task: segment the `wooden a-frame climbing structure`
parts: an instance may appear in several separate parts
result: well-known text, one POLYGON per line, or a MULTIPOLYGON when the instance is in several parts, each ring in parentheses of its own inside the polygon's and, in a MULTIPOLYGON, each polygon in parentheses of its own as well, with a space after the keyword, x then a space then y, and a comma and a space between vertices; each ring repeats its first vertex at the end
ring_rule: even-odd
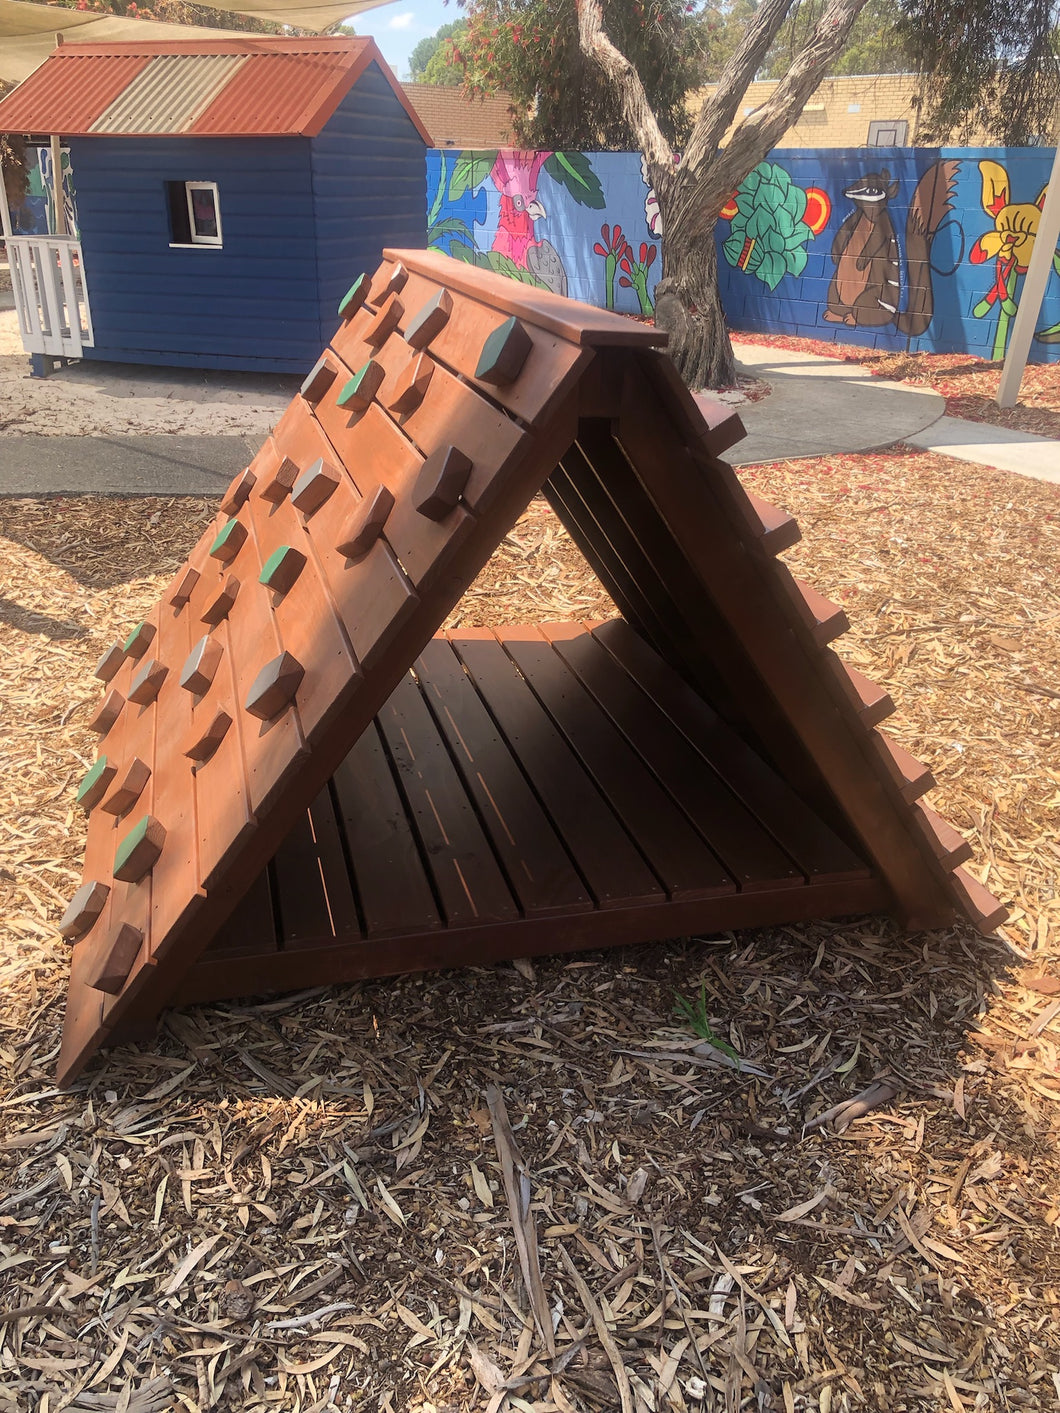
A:
POLYGON ((841 662, 827 644, 847 627, 844 613, 795 579, 776 555, 799 538, 793 519, 747 494, 720 455, 742 432, 738 419, 693 399, 680 383, 653 330, 428 252, 393 251, 343 299, 339 330, 252 465, 232 482, 217 517, 148 618, 100 659, 99 756, 77 793, 89 819, 83 883, 59 926, 74 946, 59 1081, 70 1082, 100 1046, 141 1034, 167 1005, 493 959, 884 910, 916 928, 967 920, 989 930, 1004 913, 961 865, 971 851, 960 836, 919 802, 931 775, 874 728, 893 709, 886 694, 841 662), (562 624, 439 633, 439 627, 535 494, 543 491, 623 616, 590 629, 562 624))

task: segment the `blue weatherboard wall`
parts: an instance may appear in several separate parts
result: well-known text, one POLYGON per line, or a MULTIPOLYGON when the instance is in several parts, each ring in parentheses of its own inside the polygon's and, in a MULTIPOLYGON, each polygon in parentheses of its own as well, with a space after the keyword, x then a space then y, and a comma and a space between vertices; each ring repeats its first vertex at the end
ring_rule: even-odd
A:
MULTIPOLYGON (((1044 149, 778 149, 744 184, 717 227, 722 302, 732 330, 784 333, 886 348, 965 352, 1000 358, 1006 345, 1025 276, 1020 273, 1031 245, 1005 245, 1006 237, 1036 222, 1036 202, 1049 175, 1052 153, 1044 149), (826 320, 841 228, 857 207, 843 192, 887 171, 887 209, 898 243, 896 311, 904 325, 868 323, 865 308, 839 306, 838 321, 826 320), (934 168, 941 200, 952 202, 931 242, 928 263, 933 312, 924 332, 910 333, 909 211, 919 179, 934 168)), ((638 154, 567 154, 573 174, 526 153, 506 154, 499 169, 496 153, 432 152, 427 153, 428 243, 526 281, 560 287, 576 299, 634 314, 649 308, 662 263, 657 218, 638 154)), ((1040 362, 1060 360, 1060 254, 1056 255, 1030 356, 1040 362)), ((857 252, 852 244, 839 268, 842 295, 858 285, 857 252)))
POLYGON ((318 273, 324 339, 330 338, 337 322, 336 306, 358 274, 376 270, 384 246, 423 248, 425 241, 424 197, 425 193, 424 141, 377 65, 373 62, 341 103, 321 134, 311 141, 312 183, 314 195, 318 273))
POLYGON ((312 210, 312 173, 307 139, 93 138, 71 139, 86 282, 96 343, 83 351, 86 358, 191 366, 299 371, 314 363, 322 342, 312 210), (218 183, 224 247, 172 248, 165 182, 207 179, 218 183))

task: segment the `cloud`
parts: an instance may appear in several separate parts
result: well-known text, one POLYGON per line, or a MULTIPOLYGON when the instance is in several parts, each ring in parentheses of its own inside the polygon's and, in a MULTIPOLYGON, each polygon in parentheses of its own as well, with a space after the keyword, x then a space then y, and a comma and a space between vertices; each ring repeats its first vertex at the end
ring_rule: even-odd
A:
POLYGON ((414 22, 415 16, 413 12, 402 12, 390 18, 388 28, 393 29, 401 30, 409 28, 414 22))

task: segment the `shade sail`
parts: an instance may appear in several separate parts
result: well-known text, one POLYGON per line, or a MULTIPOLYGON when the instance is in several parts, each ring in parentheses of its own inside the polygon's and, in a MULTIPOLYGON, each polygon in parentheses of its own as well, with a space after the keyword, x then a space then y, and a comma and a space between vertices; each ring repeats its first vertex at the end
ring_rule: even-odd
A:
MULTIPOLYGON (((0 81, 22 82, 54 49, 54 35, 62 32, 65 43, 216 37, 222 30, 79 11, 20 0, 0 0, 0 81)), ((393 0, 341 0, 337 3, 308 3, 300 6, 296 0, 252 0, 246 8, 226 0, 200 0, 212 9, 237 13, 318 32, 362 11, 374 8, 393 0)))

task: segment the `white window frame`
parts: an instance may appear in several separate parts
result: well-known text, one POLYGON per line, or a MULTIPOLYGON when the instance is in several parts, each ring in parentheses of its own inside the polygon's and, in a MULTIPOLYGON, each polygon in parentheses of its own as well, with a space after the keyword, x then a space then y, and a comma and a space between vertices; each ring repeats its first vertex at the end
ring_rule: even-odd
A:
POLYGON ((218 184, 213 181, 185 181, 185 190, 189 220, 190 242, 195 245, 222 247, 223 237, 218 184), (213 204, 217 229, 217 235, 207 235, 197 232, 192 193, 203 190, 210 191, 213 197, 213 204))

